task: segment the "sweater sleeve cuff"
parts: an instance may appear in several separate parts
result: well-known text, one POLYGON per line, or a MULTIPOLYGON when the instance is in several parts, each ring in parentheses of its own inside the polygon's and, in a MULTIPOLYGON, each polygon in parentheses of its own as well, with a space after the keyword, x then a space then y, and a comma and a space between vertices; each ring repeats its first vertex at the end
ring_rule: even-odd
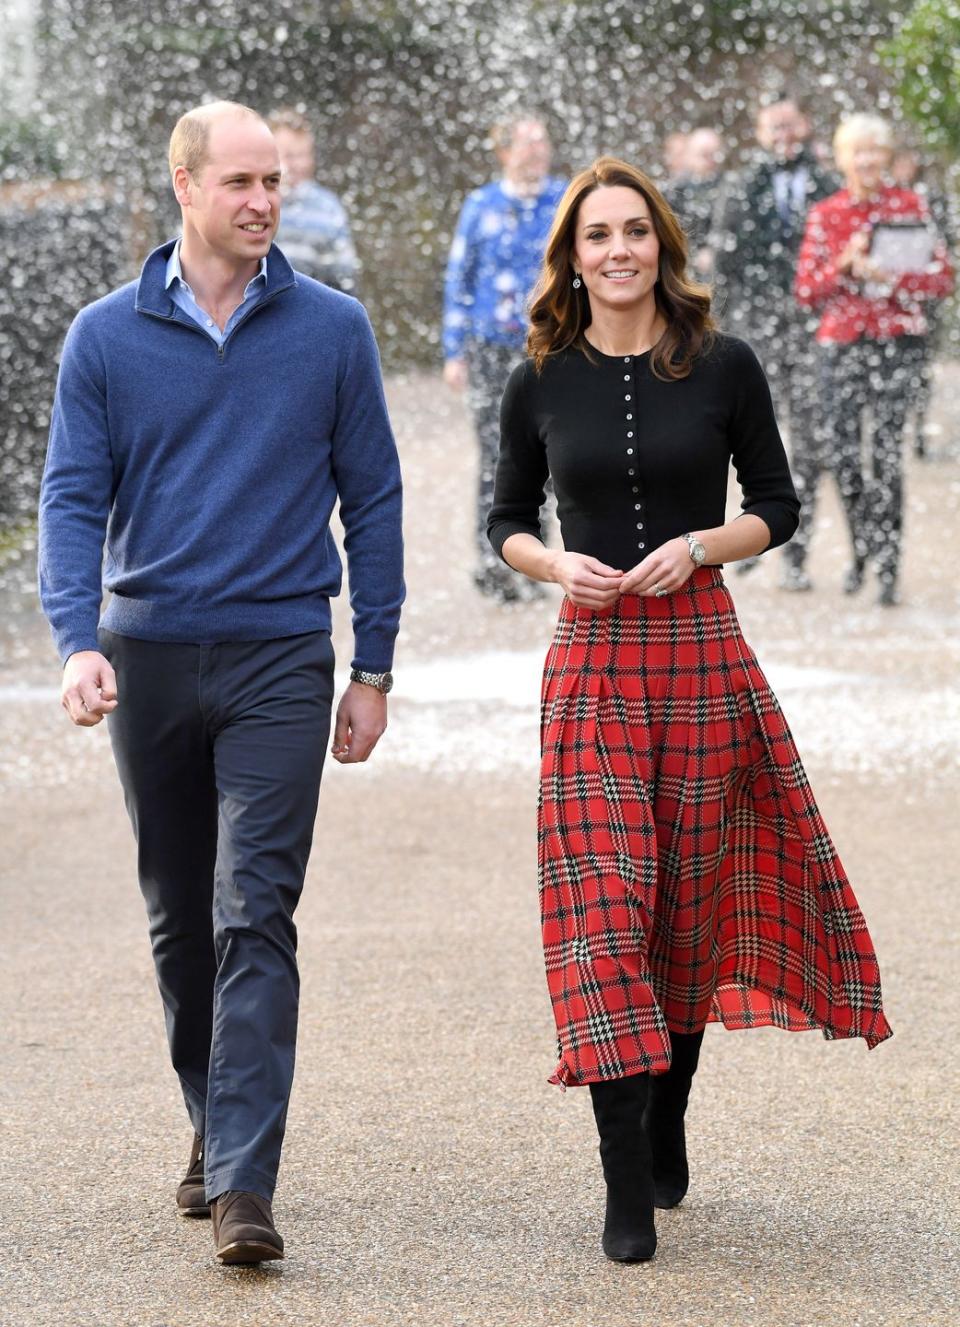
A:
POLYGON ((70 657, 76 653, 86 651, 100 652, 100 646, 95 628, 92 633, 73 630, 59 631, 54 631, 54 641, 62 664, 65 665, 70 657))
POLYGON ((799 523, 799 503, 796 508, 791 505, 774 501, 757 501, 742 513, 756 516, 763 520, 770 531, 771 537, 770 542, 764 552, 786 544, 795 532, 799 523))
POLYGON ((543 538, 540 529, 521 522, 513 521, 500 521, 489 528, 488 533, 489 540, 496 553, 505 561, 503 550, 504 543, 511 535, 519 533, 529 534, 543 543, 543 538))
POLYGON ((355 636, 355 652, 351 664, 352 668, 368 672, 379 673, 392 671, 396 633, 371 631, 355 636))

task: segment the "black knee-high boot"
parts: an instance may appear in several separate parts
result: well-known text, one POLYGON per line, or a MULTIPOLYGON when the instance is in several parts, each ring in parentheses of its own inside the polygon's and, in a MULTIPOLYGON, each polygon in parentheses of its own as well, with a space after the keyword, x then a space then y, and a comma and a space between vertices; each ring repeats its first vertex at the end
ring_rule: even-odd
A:
POLYGON ((654 1257, 657 1240, 654 1221, 654 1197, 649 1143, 642 1122, 648 1094, 649 1075, 642 1074, 589 1085, 600 1142, 600 1153, 607 1190, 606 1214, 602 1245, 606 1257, 618 1262, 643 1262, 654 1257))
POLYGON ((644 1125, 651 1147, 655 1203, 658 1208, 672 1208, 678 1205, 688 1190, 689 1172, 686 1152, 684 1118, 692 1082, 698 1063, 703 1034, 702 1030, 693 1034, 671 1033, 672 1060, 670 1070, 665 1074, 652 1077, 644 1119, 644 1125))

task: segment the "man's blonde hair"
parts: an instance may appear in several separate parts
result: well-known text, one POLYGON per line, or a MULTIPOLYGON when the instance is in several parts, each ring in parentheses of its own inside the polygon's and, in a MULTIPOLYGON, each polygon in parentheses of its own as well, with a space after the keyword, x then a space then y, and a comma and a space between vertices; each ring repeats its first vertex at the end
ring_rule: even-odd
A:
POLYGON ((231 116, 239 118, 251 117, 265 124, 263 117, 253 109, 242 104, 230 101, 217 101, 193 108, 182 115, 175 125, 170 138, 168 157, 171 176, 180 165, 193 175, 201 171, 207 160, 211 125, 217 120, 231 116))
POLYGON ((488 142, 495 152, 502 152, 508 150, 512 145, 518 126, 522 124, 533 123, 541 126, 547 134, 547 127, 543 116, 533 111, 520 111, 508 118, 491 125, 488 134, 488 142))

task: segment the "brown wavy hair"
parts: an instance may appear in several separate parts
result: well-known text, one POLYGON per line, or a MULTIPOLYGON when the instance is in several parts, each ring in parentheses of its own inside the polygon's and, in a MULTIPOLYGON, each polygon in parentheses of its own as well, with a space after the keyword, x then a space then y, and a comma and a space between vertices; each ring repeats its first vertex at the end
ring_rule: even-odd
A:
POLYGON ((591 321, 587 288, 572 289, 576 220, 583 200, 598 188, 620 186, 634 189, 645 198, 660 246, 659 275, 654 290, 657 309, 668 324, 652 353, 651 366, 655 376, 665 380, 683 379, 690 373, 694 358, 708 346, 716 328, 710 314, 710 288, 687 277, 688 247, 677 217, 653 182, 642 171, 615 157, 602 156, 572 180, 560 202, 548 239, 543 266, 532 297, 527 349, 539 373, 548 357, 575 346, 592 359, 590 346, 584 334, 591 321))

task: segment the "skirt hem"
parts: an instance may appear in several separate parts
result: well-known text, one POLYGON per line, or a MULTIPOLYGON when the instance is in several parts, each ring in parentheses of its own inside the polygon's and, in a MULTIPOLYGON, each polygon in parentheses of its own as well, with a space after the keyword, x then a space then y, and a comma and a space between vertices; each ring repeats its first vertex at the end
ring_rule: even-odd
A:
MULTIPOLYGON (((894 1035, 883 1015, 877 1019, 878 1026, 870 1032, 853 1029, 846 1030, 835 1025, 812 1023, 806 1026, 785 1026, 772 1015, 753 1015, 738 1022, 733 1015, 726 1017, 712 1009, 705 1023, 718 1025, 728 1032, 748 1031, 753 1028, 774 1027, 787 1033, 820 1032, 825 1041, 864 1040, 869 1052, 894 1035)), ((633 1069, 621 1074, 603 1074, 599 1072, 589 1072, 578 1075, 562 1059, 556 1070, 546 1081, 551 1086, 557 1086, 562 1090, 649 1073, 653 1075, 666 1072, 668 1067, 657 1070, 653 1067, 633 1069)), ((686 1028, 682 1030, 686 1034, 702 1030, 686 1028)))

